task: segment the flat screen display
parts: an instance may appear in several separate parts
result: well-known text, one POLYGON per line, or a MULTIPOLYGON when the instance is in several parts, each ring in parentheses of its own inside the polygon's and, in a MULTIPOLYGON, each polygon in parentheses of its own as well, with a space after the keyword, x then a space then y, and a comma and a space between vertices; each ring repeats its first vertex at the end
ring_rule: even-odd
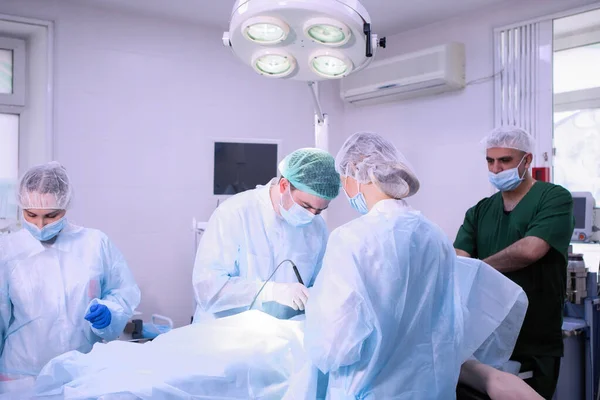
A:
POLYGON ((573 197, 574 212, 573 210, 575 221, 575 229, 585 229, 586 207, 586 198, 582 197, 573 197))
POLYGON ((278 144, 216 142, 214 146, 214 195, 233 195, 254 188, 258 185, 262 185, 266 184, 273 178, 277 176, 277 162, 278 144))

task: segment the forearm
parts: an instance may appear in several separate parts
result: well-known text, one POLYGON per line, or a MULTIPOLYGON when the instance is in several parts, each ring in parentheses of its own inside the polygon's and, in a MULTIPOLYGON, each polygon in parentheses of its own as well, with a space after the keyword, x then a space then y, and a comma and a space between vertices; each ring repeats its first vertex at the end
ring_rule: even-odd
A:
POLYGON ((93 300, 88 307, 86 314, 94 303, 101 304, 107 307, 111 314, 111 323, 106 327, 101 329, 91 328, 93 333, 105 340, 109 341, 118 338, 122 333, 128 321, 133 315, 135 309, 139 305, 141 297, 140 291, 137 285, 132 285, 112 290, 100 299, 93 300))
POLYGON ((520 240, 503 250, 483 260, 486 263, 500 272, 504 273, 516 271, 527 267, 542 258, 549 251, 549 245, 541 239, 534 237, 527 237, 520 240))
POLYGON ((476 360, 472 359, 465 362, 461 367, 459 378, 459 382, 464 384, 482 393, 487 393, 488 383, 493 372, 495 369, 487 365, 483 364, 476 360))
POLYGON ((467 258, 471 258, 471 255, 467 252, 459 249, 455 249, 456 255, 459 256, 465 257, 467 258))

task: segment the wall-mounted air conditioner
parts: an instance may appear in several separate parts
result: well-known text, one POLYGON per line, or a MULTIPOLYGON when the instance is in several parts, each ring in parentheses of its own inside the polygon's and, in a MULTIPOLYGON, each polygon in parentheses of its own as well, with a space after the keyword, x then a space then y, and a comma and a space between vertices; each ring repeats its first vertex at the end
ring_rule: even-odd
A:
POLYGON ((364 70, 348 76, 341 80, 341 98, 346 102, 357 105, 368 105, 401 100, 415 97, 440 93, 465 88, 465 54, 464 45, 460 43, 449 43, 416 52, 374 62, 364 70))

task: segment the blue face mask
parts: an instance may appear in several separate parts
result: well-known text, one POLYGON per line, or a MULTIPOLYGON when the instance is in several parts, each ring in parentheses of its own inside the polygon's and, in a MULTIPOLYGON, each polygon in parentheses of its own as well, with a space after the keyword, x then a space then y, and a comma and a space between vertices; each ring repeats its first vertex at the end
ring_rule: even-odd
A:
POLYGON ((362 215, 364 215, 368 213, 368 207, 366 203, 366 200, 364 196, 360 191, 360 184, 358 184, 358 193, 354 197, 350 197, 347 193, 345 189, 344 188, 344 192, 352 208, 362 215))
POLYGON ((525 155, 520 162, 517 167, 494 174, 492 171, 488 172, 488 178, 491 184, 495 186, 498 190, 502 192, 511 191, 515 189, 520 185, 524 178, 525 173, 524 172, 523 177, 519 176, 518 168, 526 157, 525 155))
POLYGON ((307 225, 311 223, 315 219, 315 214, 298 205, 293 199, 289 186, 287 194, 288 193, 293 204, 288 211, 283 205, 283 196, 281 196, 280 203, 280 212, 282 217, 291 225, 295 227, 299 227, 307 225))
POLYGON ((35 225, 25 220, 24 221, 25 223, 24 227, 30 232, 33 237, 40 241, 48 241, 52 239, 57 236, 59 232, 63 229, 66 223, 66 218, 62 216, 62 218, 52 223, 45 226, 41 229, 35 225))

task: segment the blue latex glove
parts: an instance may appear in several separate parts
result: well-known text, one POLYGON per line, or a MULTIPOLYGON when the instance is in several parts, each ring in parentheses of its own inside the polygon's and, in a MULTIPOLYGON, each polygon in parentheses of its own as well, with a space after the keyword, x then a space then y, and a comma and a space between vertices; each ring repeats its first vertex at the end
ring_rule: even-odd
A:
POLYGON ((100 304, 95 304, 90 307, 89 313, 84 318, 91 323, 93 328, 97 329, 101 329, 105 328, 109 326, 112 318, 110 310, 104 305, 100 304))

